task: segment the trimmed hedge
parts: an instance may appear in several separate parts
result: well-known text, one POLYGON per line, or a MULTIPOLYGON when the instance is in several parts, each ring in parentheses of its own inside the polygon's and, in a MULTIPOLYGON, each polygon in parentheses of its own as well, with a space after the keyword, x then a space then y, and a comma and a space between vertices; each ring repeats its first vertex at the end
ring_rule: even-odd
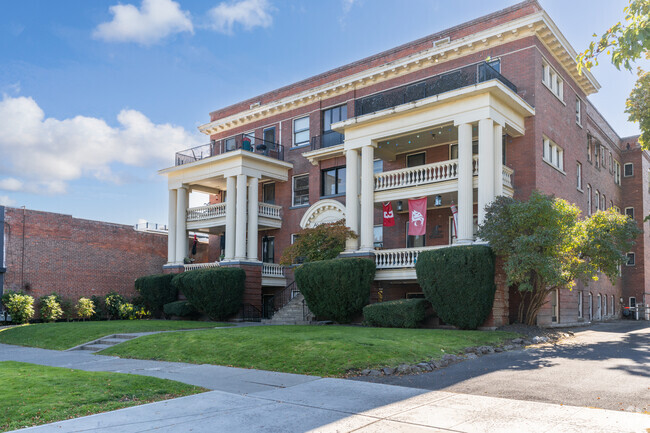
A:
POLYGON ((186 296, 187 300, 195 306, 200 312, 205 314, 213 320, 223 320, 238 312, 242 305, 245 277, 245 270, 238 268, 223 267, 197 270, 182 273, 174 276, 172 283, 176 288, 186 296))
POLYGON ((368 326, 402 328, 417 328, 426 316, 426 310, 429 304, 428 300, 419 298, 421 299, 403 299, 392 301, 382 302, 368 305, 363 308, 364 324, 368 326))
POLYGON ((197 309, 188 301, 184 300, 179 300, 181 301, 177 301, 165 304, 163 309, 165 314, 168 316, 187 317, 197 316, 199 313, 197 309))
POLYGON ((360 258, 346 258, 311 262, 303 264, 295 270, 295 280, 310 310, 318 317, 331 319, 341 323, 349 323, 355 315, 361 312, 362 308, 369 303, 370 291, 376 269, 374 261, 360 258))
POLYGON ((449 247, 420 253, 416 265, 417 280, 422 288, 426 298, 432 305, 438 316, 446 323, 464 329, 475 329, 485 322, 492 309, 496 287, 494 282, 495 268, 495 259, 491 248, 483 245, 449 247))
POLYGON ((178 289, 172 285, 172 280, 175 274, 158 274, 141 277, 135 280, 135 288, 140 294, 145 305, 157 318, 163 313, 163 305, 176 301, 178 296, 178 289))

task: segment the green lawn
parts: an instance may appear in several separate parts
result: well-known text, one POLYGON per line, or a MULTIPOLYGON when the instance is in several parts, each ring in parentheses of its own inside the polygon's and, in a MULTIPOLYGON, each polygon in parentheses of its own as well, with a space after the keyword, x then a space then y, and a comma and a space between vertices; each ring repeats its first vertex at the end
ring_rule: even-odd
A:
POLYGON ((0 381, 2 388, 0 395, 0 431, 4 431, 69 419, 141 404, 204 392, 205 389, 173 381, 149 377, 116 373, 91 372, 8 361, 0 362, 0 381))
POLYGON ((122 357, 221 365, 324 376, 345 376, 349 370, 388 366, 395 366, 401 363, 414 363, 442 357, 445 353, 457 353, 469 346, 496 344, 505 339, 514 338, 515 334, 500 332, 419 329, 399 329, 335 326, 265 326, 222 330, 161 334, 142 337, 105 350, 100 354, 115 355, 122 357))
POLYGON ((155 320, 117 320, 111 321, 67 322, 33 324, 2 329, 0 331, 0 343, 43 348, 47 349, 64 350, 109 335, 119 333, 131 333, 155 331, 206 328, 210 327, 231 326, 225 323, 211 322, 189 321, 155 320))

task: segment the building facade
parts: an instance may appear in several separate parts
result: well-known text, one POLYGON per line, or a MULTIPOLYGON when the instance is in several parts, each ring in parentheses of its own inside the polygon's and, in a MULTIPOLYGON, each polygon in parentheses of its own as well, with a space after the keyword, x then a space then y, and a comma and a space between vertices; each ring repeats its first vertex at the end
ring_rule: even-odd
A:
MULTIPOLYGON (((249 274, 245 302, 260 310, 292 280, 276 262, 301 229, 341 219, 360 236, 347 244, 345 254, 369 256, 377 262, 374 298, 393 299, 422 295, 413 270, 418 254, 425 250, 476 242, 475 229, 485 218, 485 206, 501 194, 525 200, 533 190, 556 195, 580 206, 584 215, 614 206, 643 224, 643 216, 649 214, 648 152, 641 150, 635 138, 620 138, 587 99, 601 87, 589 72, 576 73, 575 51, 537 1, 530 0, 370 57, 210 113, 210 121, 199 129, 211 138, 209 144, 177 153, 174 166, 159 171, 169 179, 169 237, 167 270, 174 271, 203 266, 243 266, 249 274), (188 229, 212 234, 208 263, 183 267, 188 245, 175 239, 186 239, 188 229), (426 235, 408 236, 408 199, 427 197, 426 235), (211 194, 210 205, 188 209, 188 194, 194 190, 211 194), (382 203, 392 203, 396 225, 382 226, 382 203), (452 218, 452 205, 457 208, 456 225, 452 218)), ((605 279, 553 295, 539 317, 540 325, 566 324, 619 316, 623 304, 650 301, 645 247, 649 235, 643 233, 615 285, 605 279)), ((517 294, 499 283, 492 316, 486 325, 504 325, 516 311, 517 294)))

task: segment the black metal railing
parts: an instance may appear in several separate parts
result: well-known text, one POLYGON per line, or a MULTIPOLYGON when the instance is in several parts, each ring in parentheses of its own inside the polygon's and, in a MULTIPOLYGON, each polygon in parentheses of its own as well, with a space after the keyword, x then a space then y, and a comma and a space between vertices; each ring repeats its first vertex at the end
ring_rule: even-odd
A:
POLYGON ((280 160, 284 160, 284 150, 281 144, 265 140, 250 134, 239 134, 235 136, 220 140, 215 140, 210 143, 185 150, 176 153, 175 162, 176 166, 194 162, 199 160, 231 151, 240 150, 244 150, 265 156, 280 160))
POLYGON ((469 65, 456 70, 437 75, 415 83, 410 84, 355 100, 355 116, 367 114, 415 101, 446 92, 490 80, 497 79, 516 93, 518 88, 486 62, 469 65))
POLYGON ((274 310, 271 314, 271 316, 289 303, 299 292, 295 279, 283 289, 275 294, 273 299, 274 301, 273 310, 274 310))
POLYGON ((311 149, 314 150, 320 149, 338 145, 344 143, 344 134, 334 131, 326 131, 321 134, 323 135, 313 136, 311 139, 311 149))
POLYGON ((262 318, 262 313, 258 308, 253 305, 249 303, 243 304, 241 313, 242 321, 249 322, 260 322, 262 318))

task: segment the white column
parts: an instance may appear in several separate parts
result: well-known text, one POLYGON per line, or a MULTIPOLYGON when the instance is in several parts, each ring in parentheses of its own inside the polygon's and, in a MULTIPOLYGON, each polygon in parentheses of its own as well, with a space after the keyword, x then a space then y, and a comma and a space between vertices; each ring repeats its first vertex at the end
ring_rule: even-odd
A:
POLYGON ((458 125, 458 212, 457 243, 471 243, 473 240, 473 169, 472 146, 472 125, 468 123, 458 125))
POLYGON ((502 143, 503 139, 502 135, 504 130, 500 124, 495 123, 494 128, 494 165, 495 169, 494 176, 494 195, 495 197, 503 195, 503 148, 502 143))
POLYGON ((249 260, 256 261, 258 260, 258 215, 258 179, 253 177, 249 180, 248 201, 248 240, 247 257, 249 260))
MULTIPOLYGON (((346 151, 346 223, 347 227, 359 235, 359 155, 357 149, 350 149, 346 151)), ((355 239, 348 239, 346 245, 346 252, 352 252, 358 250, 359 238, 355 239)))
POLYGON ((177 193, 176 189, 169 189, 168 226, 168 263, 171 264, 176 262, 176 233, 177 193))
POLYGON ((232 176, 227 177, 226 216, 226 226, 225 230, 226 240, 224 259, 226 260, 230 260, 234 259, 235 253, 235 240, 236 204, 236 178, 232 176))
POLYGON ((483 119, 479 121, 478 133, 479 137, 479 160, 478 189, 478 223, 482 224, 485 218, 485 208, 494 198, 494 176, 495 172, 494 149, 494 123, 492 119, 483 119))
POLYGON ((188 190, 184 187, 180 187, 177 191, 176 222, 176 254, 175 261, 178 263, 183 263, 184 258, 188 257, 188 238, 186 226, 186 216, 188 204, 188 190))
POLYGON ((247 176, 243 174, 237 174, 236 201, 235 248, 235 260, 246 260, 246 226, 247 220, 246 216, 247 198, 247 176))
POLYGON ((373 234, 374 222, 374 175, 373 171, 374 149, 370 144, 361 148, 361 188, 360 211, 360 251, 374 251, 374 238, 373 234))

